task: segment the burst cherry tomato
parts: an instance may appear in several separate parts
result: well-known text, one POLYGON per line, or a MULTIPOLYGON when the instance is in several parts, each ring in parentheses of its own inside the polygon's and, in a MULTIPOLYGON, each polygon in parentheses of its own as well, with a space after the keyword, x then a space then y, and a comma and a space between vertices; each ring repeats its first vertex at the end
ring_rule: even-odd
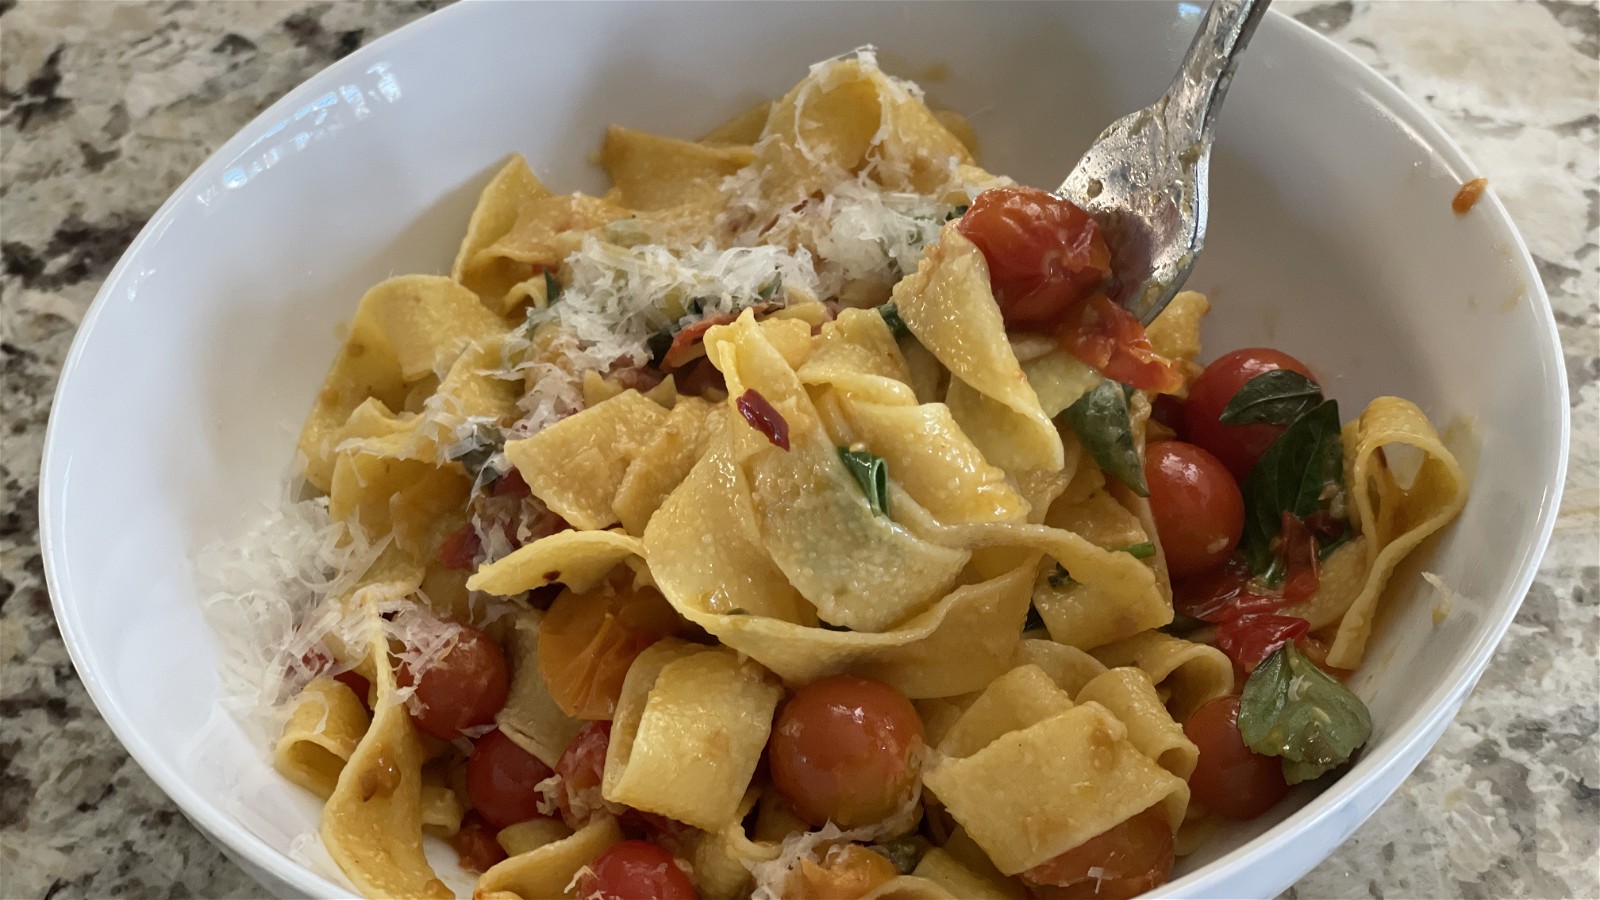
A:
POLYGON ((1240 538, 1244 522, 1244 507, 1241 492, 1223 464, 1212 455, 1195 445, 1177 441, 1153 442, 1146 447, 1144 470, 1150 493, 1151 513, 1159 535, 1168 567, 1174 578, 1194 575, 1214 568, 1229 559, 1240 538))
POLYGON ((777 719, 767 751, 773 783, 795 814, 818 827, 830 821, 845 829, 877 823, 895 812, 913 791, 919 776, 917 754, 923 742, 922 723, 910 701, 896 689, 877 681, 840 674, 803 686, 786 702, 777 719))
POLYGON ((1240 679, 1247 677, 1263 660, 1284 643, 1295 641, 1309 631, 1309 622, 1303 618, 1271 614, 1256 613, 1241 615, 1218 626, 1214 645, 1234 662, 1236 674, 1240 679))
POLYGON ((601 787, 611 728, 610 721, 596 721, 585 724, 577 733, 557 761, 554 772, 561 777, 561 789, 557 793, 555 799, 563 821, 575 830, 587 824, 596 813, 604 809, 601 787))
POLYGON ((580 875, 577 886, 577 896, 582 900, 694 900, 697 896, 693 883, 669 852, 645 841, 627 840, 614 845, 595 858, 586 872, 580 875))
POLYGON ((481 541, 470 522, 446 536, 441 543, 438 553, 438 562, 446 569, 464 570, 475 568, 478 554, 481 548, 481 541))
POLYGON ((1139 321, 1122 307, 1114 303, 1104 294, 1096 293, 1071 308, 1054 331, 1054 335, 1064 348, 1081 361, 1095 367, 1112 379, 1134 387, 1160 393, 1177 391, 1183 384, 1183 377, 1174 364, 1156 352, 1139 321))
POLYGON ((1166 882, 1175 858, 1174 833, 1159 806, 1148 809, 1077 847, 1022 873, 1021 877, 1035 896, 1044 900, 1077 900, 1082 897, 1097 900, 1124 900, 1135 897, 1166 882))
POLYGON ((459 829, 449 841, 458 854, 458 861, 462 868, 471 871, 481 873, 507 858, 507 854, 496 838, 496 830, 488 825, 480 815, 469 811, 464 818, 459 829))
POLYGON ((612 717, 629 667, 642 651, 677 627, 677 619, 666 599, 652 588, 612 591, 606 589, 580 594, 568 592, 560 595, 550 607, 540 627, 538 639, 538 664, 552 698, 567 715, 593 721, 612 717))
POLYGON ((1282 608, 1290 601, 1252 581, 1249 569, 1243 559, 1236 555, 1228 560, 1222 567, 1193 578, 1177 581, 1173 585, 1175 610, 1184 615, 1210 623, 1221 623, 1249 613, 1270 613, 1282 608))
POLYGON ((540 816, 537 785, 553 774, 552 770, 497 729, 484 734, 475 743, 466 767, 466 786, 472 805, 488 823, 498 829, 540 816))
POLYGON ((1244 745, 1238 726, 1240 703, 1238 696, 1226 696, 1214 700, 1197 709, 1183 725, 1185 734, 1199 749, 1198 763, 1188 782, 1193 798, 1222 816, 1242 820, 1253 818, 1267 811, 1287 794, 1289 788, 1284 778, 1280 759, 1254 753, 1244 745))
POLYGON ((1303 363, 1289 355, 1269 348, 1247 348, 1228 353, 1210 364, 1192 383, 1185 406, 1185 434, 1188 440, 1202 447, 1220 459, 1238 482, 1243 482, 1259 457, 1286 427, 1263 423, 1232 425, 1220 423, 1220 416, 1243 385, 1265 372, 1286 368, 1310 378, 1312 374, 1303 363))
MULTIPOLYGON (((489 724, 504 705, 509 691, 509 671, 503 651, 493 639, 479 629, 457 624, 459 631, 455 644, 422 672, 410 704, 413 719, 418 729, 429 735, 446 740, 459 738, 463 729, 489 724)), ((409 686, 414 682, 409 666, 403 662, 395 674, 400 686, 409 686)))
POLYGON ((959 231, 982 251, 988 265, 992 287, 1007 327, 1025 330, 1052 332, 1070 307, 1096 289, 1110 274, 1110 253, 1098 225, 1087 213, 1068 201, 1041 190, 1025 187, 1002 187, 981 193, 956 225, 959 231))

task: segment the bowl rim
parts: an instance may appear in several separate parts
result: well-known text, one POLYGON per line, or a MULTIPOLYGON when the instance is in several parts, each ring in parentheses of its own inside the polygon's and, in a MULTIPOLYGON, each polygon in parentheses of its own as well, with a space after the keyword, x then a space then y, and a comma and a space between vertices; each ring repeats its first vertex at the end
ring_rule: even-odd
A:
MULTIPOLYGON (((112 699, 104 677, 82 639, 79 622, 66 590, 67 546, 54 507, 66 483, 66 471, 56 411, 65 398, 100 317, 144 247, 161 236, 181 203, 215 167, 239 154, 262 127, 301 106, 328 72, 360 68, 398 43, 413 41, 493 3, 465 2, 421 16, 310 75, 252 119, 197 167, 147 222, 103 282, 79 326, 59 373, 42 451, 38 503, 40 545, 53 614, 75 670, 99 713, 137 764, 202 832, 248 869, 258 869, 313 897, 343 897, 348 891, 281 851, 224 813, 212 798, 192 789, 176 769, 166 764, 112 699)), ((1534 532, 1512 584, 1514 597, 1498 618, 1480 625, 1480 634, 1442 682, 1388 738, 1382 751, 1362 757, 1350 771, 1279 823, 1216 860, 1161 886, 1160 893, 1197 894, 1215 890, 1228 873, 1253 869, 1282 854, 1291 840, 1310 826, 1335 816, 1357 792, 1404 764, 1407 768, 1372 809, 1384 802, 1435 743, 1481 676, 1530 589, 1551 539, 1568 468, 1571 433, 1570 394, 1565 366, 1556 364, 1557 454, 1551 488, 1538 512, 1534 532), (1408 752, 1427 742, 1408 763, 1408 752)), ((1347 68, 1358 89, 1416 133, 1425 147, 1463 180, 1477 170, 1460 147, 1417 102, 1346 48, 1280 9, 1271 9, 1269 18, 1285 35, 1335 65, 1347 68)), ((1493 189, 1479 199, 1510 249, 1542 326, 1543 349, 1559 357, 1561 344, 1550 301, 1524 239, 1493 189)), ((1365 816, 1349 825, 1341 841, 1365 820, 1365 816)), ((1319 857, 1294 878, 1322 861, 1319 857)))

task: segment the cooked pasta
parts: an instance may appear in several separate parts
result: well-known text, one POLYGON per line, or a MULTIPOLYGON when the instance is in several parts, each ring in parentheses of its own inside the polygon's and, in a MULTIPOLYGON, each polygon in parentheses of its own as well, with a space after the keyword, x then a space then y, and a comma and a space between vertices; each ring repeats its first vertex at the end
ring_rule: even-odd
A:
POLYGON ((885 75, 868 49, 819 64, 790 92, 694 142, 613 127, 597 157, 614 184, 604 196, 552 193, 517 155, 487 182, 448 275, 401 275, 363 296, 298 442, 315 517, 331 528, 335 578, 300 613, 283 648, 282 732, 272 761, 286 778, 325 799, 320 838, 356 889, 372 897, 436 897, 450 892, 424 854, 425 835, 449 836, 484 899, 567 897, 1060 897, 1087 883, 1103 897, 1132 896, 1167 879, 1185 820, 1253 814, 1246 805, 1337 768, 1365 738, 1366 709, 1336 678, 1359 665, 1396 564, 1462 509, 1466 478, 1423 412, 1403 399, 1381 397, 1347 425, 1295 360, 1271 350, 1199 364, 1203 295, 1184 292, 1146 329, 1111 302, 1110 256, 1095 222, 1066 202, 978 168, 959 115, 931 109, 916 86, 885 75), (1339 734, 1298 733, 1280 717, 1294 703, 1325 704, 1339 734), (1251 785, 1231 784, 1215 753, 1229 739, 1253 760, 1251 785), (1420 461, 1403 476, 1389 457, 1402 445, 1420 461))

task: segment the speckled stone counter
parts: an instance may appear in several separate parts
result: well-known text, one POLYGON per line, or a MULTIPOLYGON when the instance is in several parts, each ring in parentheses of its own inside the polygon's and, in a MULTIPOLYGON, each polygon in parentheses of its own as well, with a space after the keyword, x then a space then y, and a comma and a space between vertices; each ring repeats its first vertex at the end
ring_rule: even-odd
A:
MULTIPOLYGON (((326 64, 430 10, 436 3, 179 2, 133 3, 0 0, 0 254, 0 831, 0 897, 255 897, 263 891, 196 832, 120 748, 79 685, 53 623, 37 545, 36 508, 39 457, 54 384, 76 327, 105 275, 151 214, 193 168, 269 103, 326 64)), ((1343 44, 1427 107, 1479 165, 1522 229, 1555 307, 1571 379, 1574 441, 1567 493, 1551 551, 1508 637, 1460 715, 1414 775, 1350 841, 1286 894, 1290 897, 1600 897, 1600 430, 1600 6, 1582 3, 1280 2, 1276 5, 1343 44)))

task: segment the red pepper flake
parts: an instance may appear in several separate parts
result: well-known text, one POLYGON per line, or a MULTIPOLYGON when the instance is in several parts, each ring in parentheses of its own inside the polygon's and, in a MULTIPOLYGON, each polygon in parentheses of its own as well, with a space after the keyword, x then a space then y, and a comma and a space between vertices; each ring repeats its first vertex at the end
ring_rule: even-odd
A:
POLYGON ((1471 180, 1462 185, 1454 197, 1451 204, 1453 211, 1458 215, 1464 215, 1472 209, 1487 187, 1488 178, 1480 177, 1471 180))
POLYGON ((790 451, 789 429, 788 424, 784 418, 763 396, 753 389, 748 389, 736 399, 735 404, 741 415, 751 427, 760 432, 774 445, 785 451, 790 451))

